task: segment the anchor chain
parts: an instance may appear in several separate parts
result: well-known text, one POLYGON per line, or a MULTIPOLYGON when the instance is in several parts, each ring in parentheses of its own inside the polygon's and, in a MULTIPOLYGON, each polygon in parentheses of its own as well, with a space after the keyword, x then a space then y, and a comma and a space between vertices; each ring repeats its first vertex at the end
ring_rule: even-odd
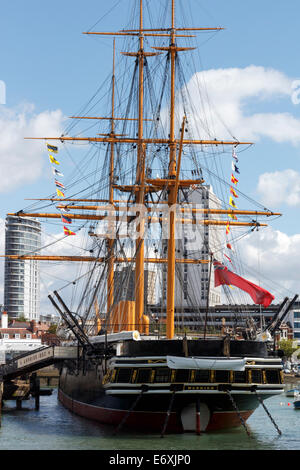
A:
POLYGON ((148 390, 148 386, 143 384, 141 390, 140 394, 139 394, 134 402, 121 421, 118 426, 113 433, 113 435, 116 435, 120 430, 123 426, 127 420, 130 414, 134 409, 137 405, 144 393, 145 392, 148 390))
POLYGON ((166 417, 164 424, 164 426, 160 437, 163 438, 166 430, 169 419, 171 412, 175 396, 176 390, 173 390, 170 401, 169 406, 166 417))
POLYGON ((269 417, 271 421, 276 429, 279 435, 282 435, 282 433, 278 427, 276 423, 268 410, 263 402, 263 401, 260 395, 259 396, 256 390, 256 389, 251 390, 256 394, 257 398, 262 406, 269 417))
POLYGON ((252 437, 248 428, 245 421, 242 416, 232 395, 229 390, 225 390, 234 408, 235 409, 238 416, 246 432, 249 437, 252 437))

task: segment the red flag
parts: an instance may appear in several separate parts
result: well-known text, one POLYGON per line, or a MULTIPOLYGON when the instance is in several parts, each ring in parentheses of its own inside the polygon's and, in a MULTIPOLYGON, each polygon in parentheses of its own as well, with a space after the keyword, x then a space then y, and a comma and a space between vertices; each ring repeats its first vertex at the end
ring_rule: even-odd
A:
POLYGON ((64 230, 64 234, 68 236, 72 235, 76 235, 77 234, 73 232, 64 226, 63 228, 64 230))
POLYGON ((271 293, 230 271, 223 265, 220 262, 216 261, 213 263, 214 267, 215 287, 225 284, 226 285, 234 285, 242 290, 246 291, 251 297, 253 301, 257 304, 263 305, 264 307, 268 307, 275 298, 271 293))
POLYGON ((64 189, 65 189, 65 187, 62 183, 57 180, 55 180, 55 182, 56 186, 60 187, 64 189))
POLYGON ((232 174, 231 177, 231 182, 235 184, 236 186, 239 180, 232 174))
POLYGON ((72 219, 69 218, 69 217, 62 215, 61 214, 62 222, 65 223, 70 224, 72 223, 72 219))
POLYGON ((234 197, 238 198, 238 196, 235 190, 233 189, 235 188, 230 187, 230 192, 234 197))

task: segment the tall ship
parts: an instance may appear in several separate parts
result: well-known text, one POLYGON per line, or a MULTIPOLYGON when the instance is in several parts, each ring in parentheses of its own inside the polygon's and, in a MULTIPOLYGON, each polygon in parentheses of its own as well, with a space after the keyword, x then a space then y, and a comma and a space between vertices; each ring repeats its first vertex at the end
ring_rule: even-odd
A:
MULTIPOLYGON (((61 317, 59 330, 63 344, 77 345, 77 359, 65 361, 60 373, 58 396, 63 405, 80 416, 113 426, 118 430, 125 427, 140 431, 171 433, 212 431, 243 425, 259 405, 264 406, 265 399, 284 392, 284 381, 281 358, 265 325, 255 323, 241 305, 254 303, 259 313, 273 302, 275 295, 245 277, 239 255, 244 237, 266 226, 265 220, 277 218, 280 214, 267 209, 246 196, 242 191, 239 161, 252 142, 216 137, 209 124, 205 85, 194 61, 197 37, 202 34, 212 35, 224 28, 185 26, 173 0, 151 1, 152 16, 141 0, 135 0, 131 17, 125 29, 117 31, 88 31, 89 36, 112 37, 112 70, 81 112, 71 117, 66 130, 61 136, 42 136, 53 174, 56 193, 33 201, 30 206, 9 215, 58 222, 69 248, 68 255, 60 253, 58 237, 41 251, 7 256, 10 261, 17 259, 67 263, 73 279, 48 295, 49 300, 61 317), (234 321, 229 328, 221 316, 216 319, 212 314, 217 305, 224 303, 228 311, 237 301, 242 307, 232 313, 234 321), (63 156, 75 148, 73 174, 64 172, 63 156), (250 203, 252 209, 238 209, 242 201, 250 203)), ((284 310, 290 309, 294 300, 285 298, 273 320, 284 310)))

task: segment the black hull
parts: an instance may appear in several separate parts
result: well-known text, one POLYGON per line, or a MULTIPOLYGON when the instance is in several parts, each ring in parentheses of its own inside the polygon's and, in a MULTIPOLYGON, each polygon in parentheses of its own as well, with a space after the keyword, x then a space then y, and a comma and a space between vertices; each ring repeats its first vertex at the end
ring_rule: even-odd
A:
MULTIPOLYGON (((61 372, 59 388, 59 399, 66 408, 83 417, 116 427, 123 422, 125 427, 141 432, 161 432, 167 422, 166 432, 177 433, 188 431, 213 431, 238 426, 247 420, 260 404, 252 384, 194 384, 189 383, 173 384, 153 383, 149 386, 132 380, 127 383, 107 378, 105 361, 98 360, 97 364, 85 358, 83 363, 66 367, 61 372), (148 393, 141 393, 145 385, 148 393), (171 412, 167 421, 168 410, 171 412)), ((122 354, 112 359, 123 364, 122 372, 130 366, 139 367, 142 363, 144 373, 151 367, 162 370, 163 355, 184 356, 182 340, 153 340, 149 341, 129 341, 124 343, 122 354)), ((231 341, 230 346, 230 357, 256 357, 258 362, 262 364, 269 359, 265 344, 253 341, 231 341)), ((224 342, 219 340, 189 340, 187 344, 189 355, 219 357, 224 357, 224 342)), ((261 395, 264 399, 281 392, 282 386, 278 383, 274 385, 259 385, 261 395)))
MULTIPOLYGON (((122 421, 128 415, 124 427, 145 433, 152 432, 157 433, 162 432, 165 423, 170 402, 170 398, 153 396, 141 399, 135 409, 128 414, 136 399, 131 397, 108 397, 101 393, 96 399, 87 400, 87 396, 72 397, 59 388, 59 399, 64 406, 74 413, 91 420, 117 427, 122 421)), ((231 405, 230 400, 211 395, 209 397, 201 399, 200 408, 200 432, 206 432, 241 426, 241 421, 235 409, 231 405)), ((175 398, 166 429, 166 433, 180 433, 197 430, 195 398, 175 398), (183 410, 195 418, 187 417, 190 424, 185 428, 182 417, 183 410)), ((254 397, 247 398, 241 396, 235 398, 239 408, 241 416, 245 422, 260 404, 254 397)))
MULTIPOLYGON (((139 341, 129 341, 124 344, 123 351, 123 355, 134 357, 143 356, 158 356, 169 355, 184 356, 185 354, 184 344, 183 340, 163 340, 139 341)), ((226 340, 204 339, 189 340, 187 342, 187 350, 189 356, 202 356, 223 357, 227 354, 224 354, 226 340)), ((231 357, 268 357, 268 351, 265 343, 259 341, 241 340, 230 340, 227 352, 231 357)))

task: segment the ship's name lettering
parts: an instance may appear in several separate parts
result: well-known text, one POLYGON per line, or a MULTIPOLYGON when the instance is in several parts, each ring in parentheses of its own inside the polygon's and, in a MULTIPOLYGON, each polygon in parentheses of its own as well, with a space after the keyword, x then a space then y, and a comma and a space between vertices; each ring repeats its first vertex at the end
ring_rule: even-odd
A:
POLYGON ((215 390, 216 388, 217 387, 207 386, 189 386, 185 388, 188 390, 215 390))

